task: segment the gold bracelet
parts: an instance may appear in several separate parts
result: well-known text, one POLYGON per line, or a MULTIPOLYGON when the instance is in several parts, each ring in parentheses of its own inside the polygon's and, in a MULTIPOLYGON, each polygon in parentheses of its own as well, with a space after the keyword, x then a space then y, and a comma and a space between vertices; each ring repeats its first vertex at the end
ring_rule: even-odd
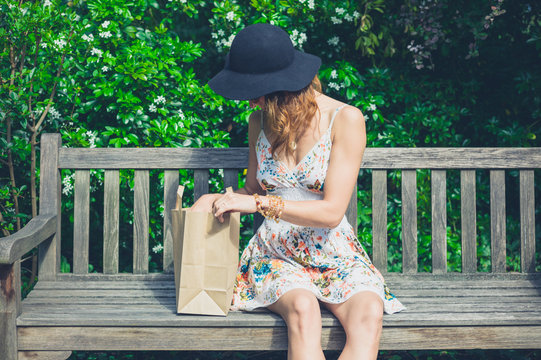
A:
POLYGON ((256 204, 256 208, 259 213, 266 218, 272 219, 276 222, 278 222, 283 212, 284 207, 284 203, 283 199, 279 196, 271 195, 267 195, 269 203, 265 210, 263 209, 262 202, 258 193, 253 194, 256 204))

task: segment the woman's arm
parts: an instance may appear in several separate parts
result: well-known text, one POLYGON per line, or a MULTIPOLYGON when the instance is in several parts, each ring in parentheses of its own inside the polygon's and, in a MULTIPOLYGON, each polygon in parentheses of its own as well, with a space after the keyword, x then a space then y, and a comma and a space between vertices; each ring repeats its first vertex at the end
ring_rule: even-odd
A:
MULTIPOLYGON (((302 226, 325 227, 333 228, 339 224, 344 215, 357 179, 366 143, 366 134, 364 118, 359 109, 348 106, 339 112, 335 120, 332 150, 324 186, 324 196, 322 200, 304 201, 284 201, 284 208, 281 219, 302 226)), ((241 193, 226 194, 214 203, 214 213, 221 221, 223 213, 229 211, 256 212, 255 201, 252 196, 241 193)), ((268 204, 269 198, 261 197, 264 209, 268 204)), ((255 169, 253 176, 255 181, 255 169)))

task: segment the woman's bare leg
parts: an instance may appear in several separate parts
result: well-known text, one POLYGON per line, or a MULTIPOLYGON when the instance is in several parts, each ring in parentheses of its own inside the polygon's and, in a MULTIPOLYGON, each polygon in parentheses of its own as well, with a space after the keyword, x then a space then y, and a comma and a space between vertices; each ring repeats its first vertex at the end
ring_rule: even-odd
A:
POLYGON ((342 325, 346 334, 346 344, 338 360, 347 360, 351 359, 360 360, 375 360, 377 357, 382 329, 383 303, 381 299, 376 293, 369 291, 363 291, 353 296, 343 303, 339 304, 323 304, 335 315, 342 325))
POLYGON ((317 299, 310 291, 302 289, 295 289, 287 292, 276 302, 267 308, 272 311, 281 315, 287 325, 288 331, 288 360, 294 360, 307 359, 311 360, 324 359, 324 355, 321 346, 321 314, 319 304, 317 299))

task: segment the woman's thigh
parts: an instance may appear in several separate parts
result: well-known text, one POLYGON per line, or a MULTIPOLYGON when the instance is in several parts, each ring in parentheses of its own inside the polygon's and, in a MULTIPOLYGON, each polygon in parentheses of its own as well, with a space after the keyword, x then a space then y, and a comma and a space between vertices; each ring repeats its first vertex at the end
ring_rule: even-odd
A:
POLYGON ((321 323, 321 316, 319 303, 314 294, 307 290, 303 289, 293 289, 284 294, 274 303, 268 306, 268 309, 282 316, 287 324, 292 317, 308 317, 320 323, 321 323))
POLYGON ((381 320, 383 315, 383 301, 379 295, 371 291, 363 291, 354 295, 343 303, 337 304, 323 303, 325 307, 335 315, 347 332, 353 328, 360 327, 361 324, 380 327, 381 320))

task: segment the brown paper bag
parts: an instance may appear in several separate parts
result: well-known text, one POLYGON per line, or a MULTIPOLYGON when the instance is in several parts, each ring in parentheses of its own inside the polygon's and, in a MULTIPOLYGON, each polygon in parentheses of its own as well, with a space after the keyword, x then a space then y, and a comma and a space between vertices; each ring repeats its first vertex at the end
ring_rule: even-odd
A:
MULTIPOLYGON (((239 212, 224 215, 224 223, 220 223, 211 212, 194 212, 187 209, 182 209, 183 186, 178 186, 176 207, 172 211, 173 240, 174 254, 174 267, 176 290, 177 313, 227 316, 231 303, 238 262, 240 219, 239 212)), ((229 187, 226 191, 233 191, 229 187)))

